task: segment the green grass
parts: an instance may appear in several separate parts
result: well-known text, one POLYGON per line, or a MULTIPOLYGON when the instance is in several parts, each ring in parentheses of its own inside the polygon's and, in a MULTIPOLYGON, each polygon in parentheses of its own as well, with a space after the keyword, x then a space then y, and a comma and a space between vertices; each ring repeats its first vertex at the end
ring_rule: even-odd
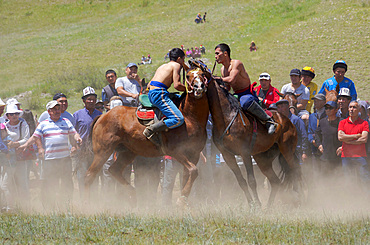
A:
POLYGON ((130 213, 118 215, 103 213, 87 216, 73 214, 30 215, 22 214, 0 216, 0 242, 5 243, 39 244, 54 243, 68 243, 133 244, 250 244, 365 244, 370 240, 369 224, 369 217, 346 215, 340 217, 317 214, 313 217, 298 211, 283 212, 279 214, 273 214, 264 212, 253 214, 242 208, 238 209, 226 208, 222 210, 213 211, 197 210, 190 212, 143 214, 130 213))
MULTIPOLYGON (((196 7, 189 1, 176 1, 144 0, 136 2, 128 1, 69 1, 19 1, 0 1, 0 76, 0 98, 8 98, 29 90, 33 91, 33 97, 29 99, 19 98, 25 106, 41 112, 44 105, 55 91, 61 91, 67 93, 73 101, 79 101, 82 87, 90 85, 99 90, 105 85, 104 72, 110 68, 116 69, 120 76, 124 75, 124 66, 130 62, 138 62, 141 56, 150 53, 153 58, 153 64, 139 67, 139 74, 150 81, 157 67, 163 63, 163 57, 169 49, 183 44, 187 47, 193 47, 202 44, 207 48, 207 58, 211 67, 213 63, 213 47, 221 42, 229 43, 232 49, 232 57, 243 61, 253 81, 257 81, 258 75, 265 70, 271 74, 273 85, 279 88, 289 81, 289 70, 295 67, 301 68, 307 65, 314 67, 317 75, 314 81, 320 86, 324 80, 332 76, 332 64, 338 59, 345 59, 349 66, 347 76, 355 82, 360 98, 366 99, 369 91, 367 87, 368 75, 366 71, 369 54, 369 38, 367 25, 369 21, 369 2, 364 0, 345 1, 335 4, 331 1, 312 0, 308 1, 279 0, 267 1, 233 1, 229 0, 211 1, 197 1, 196 7), (207 11, 207 23, 196 25, 193 21, 197 12, 207 11), (248 50, 249 44, 253 39, 260 50, 251 54, 248 50)), ((73 112, 81 107, 81 103, 71 103, 69 111, 73 112)))

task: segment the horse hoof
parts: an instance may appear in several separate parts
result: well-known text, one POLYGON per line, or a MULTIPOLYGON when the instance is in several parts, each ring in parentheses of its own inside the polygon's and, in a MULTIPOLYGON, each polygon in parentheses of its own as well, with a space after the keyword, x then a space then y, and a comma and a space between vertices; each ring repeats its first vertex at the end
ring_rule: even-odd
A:
POLYGON ((180 208, 184 208, 189 207, 189 204, 187 200, 187 197, 183 196, 182 196, 178 198, 176 202, 176 205, 180 208))

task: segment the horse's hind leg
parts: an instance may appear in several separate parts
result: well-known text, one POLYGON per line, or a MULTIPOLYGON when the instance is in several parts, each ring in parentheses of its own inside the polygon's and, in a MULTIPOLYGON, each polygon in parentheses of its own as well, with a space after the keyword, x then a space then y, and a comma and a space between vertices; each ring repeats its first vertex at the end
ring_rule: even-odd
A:
POLYGON ((254 172, 252 160, 250 155, 242 155, 243 160, 247 173, 247 178, 248 184, 252 192, 254 203, 259 207, 261 207, 261 203, 258 196, 257 189, 257 185, 254 172))
POLYGON ((269 208, 271 207, 275 199, 277 193, 279 189, 281 182, 280 180, 274 171, 272 167, 272 162, 276 156, 276 154, 270 154, 266 152, 262 153, 260 153, 253 156, 258 165, 258 166, 263 174, 267 177, 269 181, 271 186, 271 190, 268 201, 267 206, 269 208))
POLYGON ((110 166, 108 170, 117 181, 123 185, 123 186, 128 188, 130 198, 132 206, 136 206, 136 194, 135 190, 131 185, 123 176, 122 174, 124 170, 128 165, 132 163, 136 156, 134 153, 128 151, 124 151, 122 152, 118 152, 118 156, 116 161, 110 166))
POLYGON ((102 167, 109 157, 111 153, 111 151, 107 149, 106 151, 102 151, 94 154, 94 158, 92 163, 90 167, 88 169, 85 175, 85 180, 84 186, 85 184, 85 190, 86 198, 89 199, 90 191, 89 192, 90 187, 94 180, 95 180, 96 176, 102 168, 102 167))
POLYGON ((222 153, 223 157, 227 164, 234 174, 240 187, 241 187, 247 199, 249 206, 252 207, 253 201, 253 200, 249 192, 248 185, 242 174, 240 169, 236 162, 235 155, 232 154, 226 151, 222 151, 222 153))

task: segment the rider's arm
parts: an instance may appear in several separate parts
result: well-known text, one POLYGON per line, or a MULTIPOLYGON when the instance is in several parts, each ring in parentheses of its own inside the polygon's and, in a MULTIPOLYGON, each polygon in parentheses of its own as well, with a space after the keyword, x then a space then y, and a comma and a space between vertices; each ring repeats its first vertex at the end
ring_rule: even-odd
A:
POLYGON ((186 90, 185 85, 184 86, 181 82, 180 72, 182 67, 181 66, 180 64, 178 67, 177 65, 173 72, 173 84, 175 89, 179 91, 184 91, 186 90))

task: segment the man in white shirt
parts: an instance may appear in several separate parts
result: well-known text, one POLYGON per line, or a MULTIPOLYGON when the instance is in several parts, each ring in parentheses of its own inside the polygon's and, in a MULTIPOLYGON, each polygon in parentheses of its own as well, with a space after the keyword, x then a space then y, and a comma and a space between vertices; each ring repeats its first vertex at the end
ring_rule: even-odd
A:
POLYGON ((300 96, 297 97, 298 102, 297 105, 298 113, 297 117, 298 116, 303 120, 308 120, 309 116, 309 112, 305 109, 309 99, 310 99, 310 94, 309 89, 302 84, 301 85, 300 79, 301 81, 301 71, 298 69, 292 69, 290 72, 290 77, 291 81, 292 82, 287 84, 282 87, 281 92, 283 94, 290 92, 300 96))
POLYGON ((119 78, 116 80, 115 87, 120 97, 122 98, 124 107, 125 106, 129 106, 134 107, 138 105, 138 98, 139 96, 142 91, 142 87, 140 78, 138 74, 137 75, 138 67, 135 63, 129 63, 126 67, 125 71, 127 76, 119 78))

